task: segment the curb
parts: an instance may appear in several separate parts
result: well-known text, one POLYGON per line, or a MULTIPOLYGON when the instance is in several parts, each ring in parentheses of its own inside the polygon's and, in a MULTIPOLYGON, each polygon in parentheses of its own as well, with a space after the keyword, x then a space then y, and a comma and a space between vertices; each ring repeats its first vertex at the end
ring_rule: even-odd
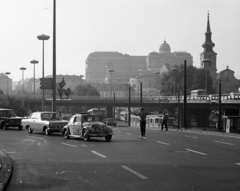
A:
POLYGON ((3 151, 0 150, 0 191, 4 191, 11 177, 13 169, 13 162, 12 158, 3 151))

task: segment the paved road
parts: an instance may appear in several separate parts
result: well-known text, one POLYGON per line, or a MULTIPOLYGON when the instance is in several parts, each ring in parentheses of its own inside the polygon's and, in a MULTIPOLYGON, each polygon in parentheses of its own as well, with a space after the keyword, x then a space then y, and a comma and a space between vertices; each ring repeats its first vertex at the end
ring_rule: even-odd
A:
POLYGON ((25 190, 29 191, 40 190, 59 190, 118 191, 122 190, 127 191, 157 191, 161 190, 165 191, 188 191, 186 190, 195 191, 215 191, 240 190, 240 138, 227 137, 223 136, 184 132, 178 131, 169 131, 147 130, 147 139, 139 138, 139 129, 133 128, 115 128, 112 142, 107 142, 102 138, 93 138, 88 142, 78 139, 65 139, 59 134, 54 134, 49 136, 39 133, 28 134, 27 131, 9 130, 0 130, 0 150, 3 150, 13 158, 14 162, 14 172, 7 190, 25 190))

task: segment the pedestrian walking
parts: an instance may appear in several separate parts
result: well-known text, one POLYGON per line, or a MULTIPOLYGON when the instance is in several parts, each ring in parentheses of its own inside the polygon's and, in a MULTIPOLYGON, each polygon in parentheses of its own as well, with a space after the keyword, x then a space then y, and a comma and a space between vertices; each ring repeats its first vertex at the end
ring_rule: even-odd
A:
POLYGON ((134 115, 138 115, 140 118, 140 123, 141 137, 145 137, 146 129, 146 118, 147 114, 144 110, 144 108, 141 108, 139 113, 137 113, 133 112, 134 115))
POLYGON ((168 131, 167 120, 168 122, 168 113, 166 112, 164 112, 163 121, 162 120, 161 130, 163 130, 163 126, 165 126, 166 131, 168 131))

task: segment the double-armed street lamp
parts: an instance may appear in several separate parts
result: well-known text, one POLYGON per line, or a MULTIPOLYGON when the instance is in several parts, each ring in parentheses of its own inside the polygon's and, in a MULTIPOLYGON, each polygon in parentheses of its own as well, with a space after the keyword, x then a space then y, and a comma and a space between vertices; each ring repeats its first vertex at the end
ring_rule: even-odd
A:
POLYGON ((115 71, 113 69, 109 69, 108 72, 110 72, 111 76, 111 88, 110 95, 112 99, 112 73, 115 71))
POLYGON ((174 75, 174 97, 175 95, 176 90, 175 92, 176 89, 175 87, 176 85, 176 81, 175 77, 176 79, 176 74, 177 68, 176 67, 172 67, 171 70, 173 71, 174 75))
POLYGON ((26 70, 26 68, 25 67, 21 67, 20 70, 22 70, 22 94, 24 94, 24 70, 26 70))
POLYGON ((158 77, 160 73, 161 72, 157 71, 153 73, 157 75, 157 97, 158 95, 159 87, 158 82, 159 84, 158 80, 159 81, 158 77))
POLYGON ((29 62, 34 65, 34 96, 35 94, 35 64, 38 64, 39 61, 35 60, 33 60, 29 62))
POLYGON ((9 72, 5 72, 5 73, 7 76, 7 97, 8 95, 8 77, 9 79, 8 75, 12 74, 9 72))
MULTIPOLYGON (((44 41, 49 39, 50 37, 50 36, 43 34, 38 36, 37 35, 38 40, 42 40, 43 44, 42 49, 43 47, 42 56, 42 77, 44 80, 44 41)), ((42 111, 44 111, 44 88, 42 91, 42 111)))

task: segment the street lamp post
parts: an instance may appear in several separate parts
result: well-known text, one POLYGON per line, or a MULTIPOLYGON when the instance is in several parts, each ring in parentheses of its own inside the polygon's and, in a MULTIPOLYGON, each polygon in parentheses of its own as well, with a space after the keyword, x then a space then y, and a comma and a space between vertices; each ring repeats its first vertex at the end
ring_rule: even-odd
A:
POLYGON ((35 94, 35 64, 36 64, 40 61, 34 60, 30 61, 30 63, 34 65, 34 96, 35 94))
MULTIPOLYGON (((36 37, 40 40, 42 40, 43 44, 42 59, 42 77, 44 80, 44 41, 49 39, 51 37, 44 34, 43 34, 36 37)), ((44 111, 44 88, 42 91, 42 111, 44 111)))
POLYGON ((24 70, 26 70, 26 68, 25 67, 21 67, 20 70, 22 70, 22 94, 24 94, 24 70))
POLYGON ((112 99, 112 73, 115 71, 112 69, 107 70, 111 73, 111 88, 110 95, 112 99))
POLYGON ((153 73, 157 75, 157 97, 158 95, 158 91, 159 87, 158 86, 158 76, 160 73, 161 72, 157 71, 153 73))
POLYGON ((8 95, 8 75, 12 74, 9 72, 4 73, 7 75, 7 97, 8 95))
POLYGON ((177 68, 176 67, 172 67, 171 70, 173 71, 174 75, 174 97, 175 95, 175 88, 176 82, 175 77, 176 79, 175 74, 176 70, 177 72, 177 68))

